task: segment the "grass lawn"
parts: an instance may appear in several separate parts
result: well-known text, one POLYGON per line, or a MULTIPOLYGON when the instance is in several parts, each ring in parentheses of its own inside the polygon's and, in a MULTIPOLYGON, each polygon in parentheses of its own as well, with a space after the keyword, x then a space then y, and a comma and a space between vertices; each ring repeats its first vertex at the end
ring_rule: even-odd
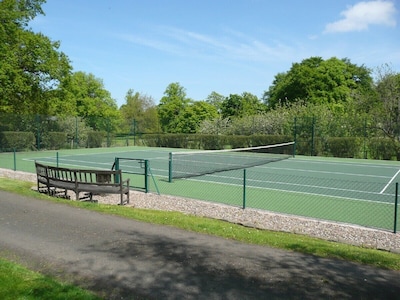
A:
POLYGON ((23 300, 36 299, 48 300, 67 299, 95 300, 100 298, 89 292, 69 284, 60 283, 51 278, 32 271, 12 262, 0 258, 0 299, 6 300, 25 299, 23 300))

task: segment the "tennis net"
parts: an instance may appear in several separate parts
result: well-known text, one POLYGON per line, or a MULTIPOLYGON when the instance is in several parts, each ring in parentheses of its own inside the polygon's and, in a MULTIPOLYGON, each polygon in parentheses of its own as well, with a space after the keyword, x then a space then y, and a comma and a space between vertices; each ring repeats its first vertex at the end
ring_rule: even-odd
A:
POLYGON ((257 166, 289 158, 294 155, 294 142, 284 143, 264 146, 219 150, 215 150, 170 152, 169 157, 169 180, 180 178, 187 178, 225 171, 240 169, 257 166))

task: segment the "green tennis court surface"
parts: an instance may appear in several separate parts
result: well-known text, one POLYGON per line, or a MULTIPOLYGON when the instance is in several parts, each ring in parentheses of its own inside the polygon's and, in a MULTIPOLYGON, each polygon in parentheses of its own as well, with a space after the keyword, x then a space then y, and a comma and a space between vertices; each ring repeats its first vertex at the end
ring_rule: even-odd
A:
MULTIPOLYGON (((326 220, 335 221, 388 230, 394 230, 394 220, 395 187, 400 177, 400 162, 310 157, 299 156, 247 169, 222 172, 185 179, 174 179, 172 183, 168 182, 169 153, 175 149, 136 147, 123 147, 119 148, 110 148, 17 153, 0 153, 0 167, 30 172, 34 172, 34 160, 44 163, 75 168, 90 169, 94 168, 111 169, 116 157, 149 160, 150 168, 154 179, 149 180, 150 191, 155 192, 157 187, 161 194, 173 195, 249 208, 253 208, 326 220)), ((144 166, 136 161, 121 160, 120 169, 135 181, 144 179, 132 174, 144 166)))

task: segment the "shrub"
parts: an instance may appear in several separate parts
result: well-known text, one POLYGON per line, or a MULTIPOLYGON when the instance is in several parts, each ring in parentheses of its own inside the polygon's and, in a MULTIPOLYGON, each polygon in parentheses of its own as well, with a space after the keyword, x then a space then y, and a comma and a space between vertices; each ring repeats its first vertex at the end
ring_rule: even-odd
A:
POLYGON ((46 149, 50 149, 55 150, 65 147, 67 143, 67 133, 65 132, 48 132, 42 135, 42 147, 46 149))
POLYGON ((326 141, 326 146, 325 144, 327 154, 335 157, 352 158, 357 157, 360 152, 361 154, 361 142, 360 138, 354 137, 328 137, 326 141))
POLYGON ((97 148, 102 147, 103 138, 104 134, 102 132, 98 131, 89 131, 87 134, 87 147, 90 148, 97 148))
POLYGON ((368 144, 369 154, 372 159, 381 159, 388 160, 397 159, 397 148, 395 143, 393 140, 386 138, 374 138, 370 139, 368 144))
POLYGON ((31 132, 24 132, 6 131, 2 131, 4 132, 0 132, 0 144, 3 149, 27 150, 29 150, 34 149, 35 141, 35 137, 33 133, 31 132))

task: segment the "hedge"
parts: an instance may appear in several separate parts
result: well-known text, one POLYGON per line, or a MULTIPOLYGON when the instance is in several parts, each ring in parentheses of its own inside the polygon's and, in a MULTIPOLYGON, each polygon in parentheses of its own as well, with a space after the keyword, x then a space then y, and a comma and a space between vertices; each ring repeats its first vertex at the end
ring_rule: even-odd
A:
POLYGON ((33 133, 31 132, 24 132, 6 131, 2 131, 4 132, 0 132, 0 148, 5 149, 14 149, 19 151, 24 150, 31 150, 35 148, 35 137, 33 133))

